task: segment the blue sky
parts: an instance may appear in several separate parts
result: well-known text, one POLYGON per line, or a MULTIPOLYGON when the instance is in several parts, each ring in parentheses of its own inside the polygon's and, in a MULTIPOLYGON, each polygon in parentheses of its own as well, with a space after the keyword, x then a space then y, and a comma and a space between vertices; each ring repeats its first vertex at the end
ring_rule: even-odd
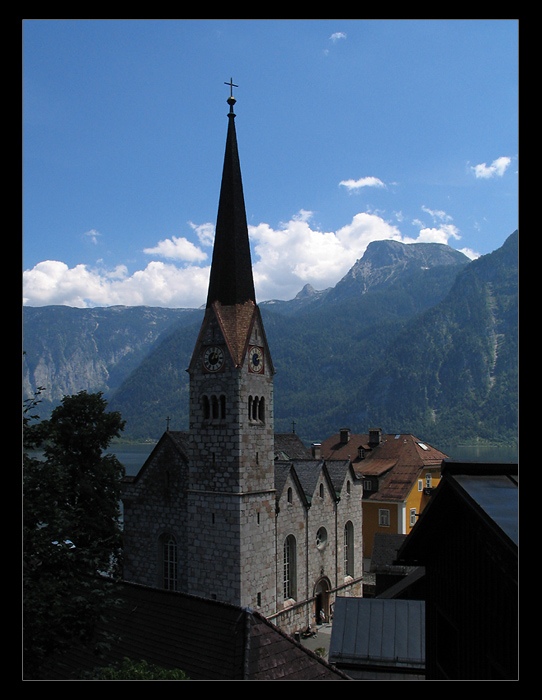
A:
POLYGON ((198 307, 205 303, 227 127, 229 80, 233 77, 237 131, 257 300, 292 299, 307 283, 320 290, 337 284, 374 239, 393 239, 407 243, 435 241, 463 251, 472 258, 495 251, 518 226, 518 20, 23 20, 23 298, 26 305, 198 307))

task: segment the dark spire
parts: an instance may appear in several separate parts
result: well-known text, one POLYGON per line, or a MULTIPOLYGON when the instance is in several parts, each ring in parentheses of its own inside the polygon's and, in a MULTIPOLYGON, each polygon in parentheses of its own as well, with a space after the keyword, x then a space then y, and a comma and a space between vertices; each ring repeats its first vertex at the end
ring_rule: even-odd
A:
POLYGON ((232 93, 233 87, 237 87, 230 79, 230 96, 227 101, 230 106, 228 117, 228 128, 216 228, 207 302, 207 308, 217 301, 224 305, 241 304, 250 300, 255 302, 255 297, 249 241, 240 165, 234 119, 233 107, 236 101, 232 93))

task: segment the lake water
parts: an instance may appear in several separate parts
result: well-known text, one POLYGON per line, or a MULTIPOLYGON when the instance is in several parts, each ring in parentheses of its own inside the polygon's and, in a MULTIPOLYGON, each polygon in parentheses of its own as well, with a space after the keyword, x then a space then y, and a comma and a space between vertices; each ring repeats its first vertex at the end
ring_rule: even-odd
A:
MULTIPOLYGON (((480 445, 460 446, 441 450, 452 459, 458 461, 471 461, 487 463, 493 462, 497 463, 518 462, 518 450, 514 447, 508 447, 480 445)), ((108 451, 113 453, 125 467, 127 475, 131 476, 136 475, 147 458, 155 447, 155 443, 144 443, 140 444, 131 444, 112 446, 108 451)))

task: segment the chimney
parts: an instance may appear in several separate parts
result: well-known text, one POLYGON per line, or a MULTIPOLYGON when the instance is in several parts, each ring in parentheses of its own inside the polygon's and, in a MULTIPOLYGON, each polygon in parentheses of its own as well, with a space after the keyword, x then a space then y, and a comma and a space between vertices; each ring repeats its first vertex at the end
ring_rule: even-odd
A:
POLYGON ((382 440, 382 428, 374 428, 369 430, 369 446, 374 447, 380 444, 382 440))
POLYGON ((315 459, 320 459, 321 457, 321 443, 313 443, 312 446, 312 457, 315 459))
POLYGON ((345 444, 349 442, 350 436, 350 429, 348 428, 342 428, 344 429, 340 429, 340 442, 341 444, 345 444))

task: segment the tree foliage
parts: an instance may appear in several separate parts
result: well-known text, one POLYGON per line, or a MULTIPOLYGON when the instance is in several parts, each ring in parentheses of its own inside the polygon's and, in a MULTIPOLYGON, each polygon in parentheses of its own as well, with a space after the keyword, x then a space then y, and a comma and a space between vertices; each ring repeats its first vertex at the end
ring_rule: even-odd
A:
POLYGON ((88 677, 89 680, 190 680, 186 673, 179 669, 167 669, 150 664, 146 660, 134 661, 125 657, 121 663, 106 667, 96 668, 88 677))
MULTIPOLYGON (((94 637, 96 624, 114 604, 113 583, 120 573, 121 561, 120 490, 124 467, 114 455, 104 453, 113 438, 118 437, 125 426, 119 412, 106 412, 107 404, 101 393, 89 394, 83 391, 63 399, 47 421, 35 423, 34 409, 39 401, 39 390, 32 400, 25 403, 23 413, 23 659, 25 679, 39 678, 40 667, 47 658, 77 641, 90 644, 94 637)), ((107 643, 107 638, 98 638, 96 646, 107 643)))

